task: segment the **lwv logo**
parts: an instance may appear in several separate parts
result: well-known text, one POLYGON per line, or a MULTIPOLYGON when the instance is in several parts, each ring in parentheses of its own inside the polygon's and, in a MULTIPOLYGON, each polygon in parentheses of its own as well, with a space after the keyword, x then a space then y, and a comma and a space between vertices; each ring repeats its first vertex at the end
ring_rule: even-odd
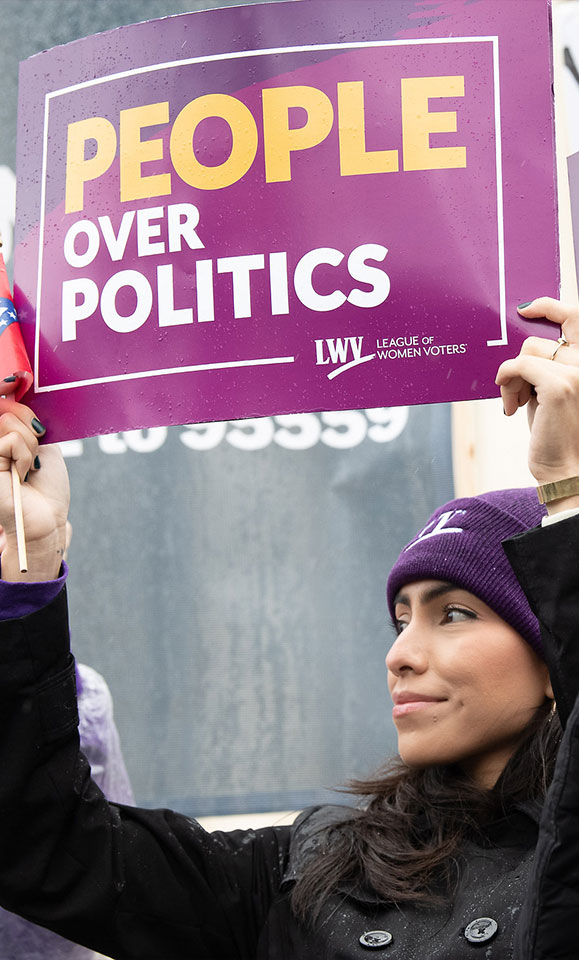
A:
POLYGON ((327 374, 328 379, 332 379, 338 375, 360 364, 373 359, 375 354, 362 356, 362 349, 363 337, 346 337, 348 338, 324 339, 315 340, 316 352, 316 365, 339 364, 341 365, 327 374), (352 359, 348 360, 350 354, 352 359))

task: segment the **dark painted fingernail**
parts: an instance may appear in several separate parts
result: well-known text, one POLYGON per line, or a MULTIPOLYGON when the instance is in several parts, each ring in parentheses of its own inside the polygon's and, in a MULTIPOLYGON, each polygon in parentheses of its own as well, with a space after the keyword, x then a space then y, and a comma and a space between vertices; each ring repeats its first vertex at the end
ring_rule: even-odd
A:
POLYGON ((529 301, 518 305, 517 309, 519 310, 524 309, 530 305, 533 301, 529 301))
POLYGON ((39 457, 37 456, 36 456, 33 463, 33 466, 35 470, 39 470, 41 466, 39 457))
POLYGON ((36 418, 33 418, 31 422, 31 426, 36 433, 40 435, 45 433, 46 429, 42 423, 36 418))
POLYGON ((3 382, 6 383, 12 383, 16 382, 17 378, 16 376, 11 376, 4 378, 3 382))

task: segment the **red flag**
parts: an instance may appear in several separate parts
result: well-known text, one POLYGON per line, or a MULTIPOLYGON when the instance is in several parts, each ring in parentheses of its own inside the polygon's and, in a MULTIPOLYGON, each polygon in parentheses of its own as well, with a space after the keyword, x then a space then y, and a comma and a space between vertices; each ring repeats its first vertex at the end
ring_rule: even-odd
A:
POLYGON ((32 370, 23 341, 15 307, 13 301, 3 256, 0 251, 0 395, 11 395, 16 401, 20 400, 32 384, 33 380, 32 370), (13 383, 3 383, 4 378, 14 376, 18 379, 13 383))

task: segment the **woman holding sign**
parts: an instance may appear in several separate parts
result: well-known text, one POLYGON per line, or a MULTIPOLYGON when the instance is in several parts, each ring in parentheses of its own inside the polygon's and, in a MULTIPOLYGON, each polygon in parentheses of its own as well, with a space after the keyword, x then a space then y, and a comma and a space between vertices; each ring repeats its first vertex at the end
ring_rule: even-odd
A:
POLYGON ((370 780, 353 786, 366 799, 358 808, 324 807, 304 812, 293 826, 210 834, 183 815, 107 804, 78 749, 73 663, 69 653, 61 560, 68 503, 67 475, 57 448, 41 448, 41 470, 33 468, 43 427, 25 406, 5 404, 0 417, 0 519, 8 539, 0 582, 1 736, 0 899, 9 908, 118 960, 317 960, 361 957, 368 951, 409 960, 456 960, 470 957, 479 945, 491 960, 563 960, 577 957, 575 926, 579 899, 579 704, 579 646, 575 640, 579 596, 579 311, 544 298, 520 309, 526 318, 545 316, 563 327, 559 342, 534 338, 497 373, 507 415, 527 403, 531 426, 529 461, 547 508, 540 505, 535 491, 506 491, 455 501, 440 508, 401 554, 389 577, 388 600, 397 636, 386 660, 401 758, 370 780), (10 480, 11 460, 23 478, 31 471, 23 493, 30 571, 21 583, 14 542, 10 480))

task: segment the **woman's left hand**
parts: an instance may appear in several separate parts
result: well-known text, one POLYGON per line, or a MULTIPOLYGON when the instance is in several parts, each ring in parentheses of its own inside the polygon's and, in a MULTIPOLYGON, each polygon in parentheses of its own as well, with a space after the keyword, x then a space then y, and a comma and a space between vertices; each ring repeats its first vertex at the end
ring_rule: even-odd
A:
POLYGON ((11 400, 0 398, 0 534, 2 541, 1 576, 6 580, 47 580, 57 577, 62 562, 66 538, 66 524, 69 500, 68 476, 59 446, 46 445, 39 448, 39 439, 46 432, 30 408, 11 400), (11 470, 13 463, 21 481, 21 498, 28 559, 28 571, 21 572, 18 555, 11 470))
POLYGON ((495 381, 500 387, 506 415, 510 416, 526 403, 531 434, 529 445, 529 468, 539 484, 560 480, 579 475, 579 309, 550 298, 538 298, 518 312, 527 319, 545 318, 560 326, 567 342, 557 348, 557 340, 530 337, 523 343, 519 356, 501 363, 495 381))

